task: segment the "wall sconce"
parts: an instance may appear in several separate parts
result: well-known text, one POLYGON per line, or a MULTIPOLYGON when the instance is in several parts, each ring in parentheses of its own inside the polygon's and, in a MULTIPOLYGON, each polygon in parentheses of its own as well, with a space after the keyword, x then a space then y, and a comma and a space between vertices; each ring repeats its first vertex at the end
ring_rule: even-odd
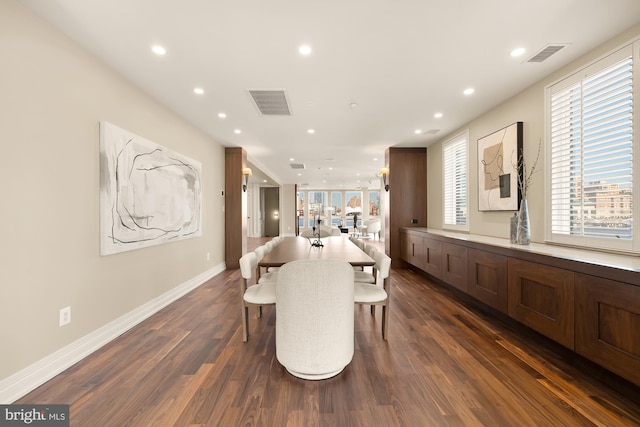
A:
POLYGON ((243 187, 243 192, 246 192, 249 178, 252 174, 252 172, 250 168, 246 168, 246 167, 242 169, 243 180, 243 184, 242 189, 243 187))
POLYGON ((389 185, 387 181, 389 173, 389 169, 385 167, 384 167, 380 170, 380 174, 382 177, 385 191, 389 192, 389 185))

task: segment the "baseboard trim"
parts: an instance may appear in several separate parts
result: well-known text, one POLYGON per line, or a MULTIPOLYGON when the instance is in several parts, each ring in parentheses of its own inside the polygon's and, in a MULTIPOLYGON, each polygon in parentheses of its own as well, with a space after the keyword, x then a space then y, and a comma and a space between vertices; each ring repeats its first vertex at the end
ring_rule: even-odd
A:
POLYGON ((140 323, 226 269, 226 265, 222 263, 189 280, 83 337, 10 376, 0 382, 0 404, 10 404, 46 382, 140 323))

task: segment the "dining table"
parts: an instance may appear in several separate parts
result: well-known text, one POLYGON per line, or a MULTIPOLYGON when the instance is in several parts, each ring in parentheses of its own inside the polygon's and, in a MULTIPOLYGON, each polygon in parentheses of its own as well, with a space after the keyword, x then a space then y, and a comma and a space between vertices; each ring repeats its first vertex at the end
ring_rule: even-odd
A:
POLYGON ((279 267, 288 262, 300 260, 341 260, 349 262, 353 266, 373 266, 375 263, 374 259, 349 240, 345 234, 340 236, 330 236, 321 238, 322 246, 314 246, 313 244, 317 239, 311 239, 299 236, 295 237, 286 237, 258 262, 259 267, 279 267))

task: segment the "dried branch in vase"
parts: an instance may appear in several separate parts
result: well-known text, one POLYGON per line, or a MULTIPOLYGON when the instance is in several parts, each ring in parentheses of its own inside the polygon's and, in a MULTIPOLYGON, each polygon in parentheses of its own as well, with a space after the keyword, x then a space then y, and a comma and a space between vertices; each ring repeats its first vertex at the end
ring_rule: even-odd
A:
POLYGON ((541 139, 539 142, 536 159, 533 163, 530 168, 528 168, 521 153, 517 161, 517 164, 513 165, 514 168, 517 172, 518 186, 520 190, 522 199, 527 199, 528 190, 532 183, 533 174, 539 171, 537 168, 539 158, 541 150, 541 139))

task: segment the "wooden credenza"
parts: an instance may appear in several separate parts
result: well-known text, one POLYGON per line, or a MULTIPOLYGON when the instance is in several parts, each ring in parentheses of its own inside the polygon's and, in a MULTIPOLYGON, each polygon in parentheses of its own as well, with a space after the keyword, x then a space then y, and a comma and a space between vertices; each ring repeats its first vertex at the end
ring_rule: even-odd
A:
POLYGON ((422 228, 402 228, 400 239, 402 243, 400 257, 409 264, 466 293, 482 303, 495 309, 636 384, 640 386, 640 258, 532 244, 528 246, 513 245, 504 239, 450 233, 422 228))

